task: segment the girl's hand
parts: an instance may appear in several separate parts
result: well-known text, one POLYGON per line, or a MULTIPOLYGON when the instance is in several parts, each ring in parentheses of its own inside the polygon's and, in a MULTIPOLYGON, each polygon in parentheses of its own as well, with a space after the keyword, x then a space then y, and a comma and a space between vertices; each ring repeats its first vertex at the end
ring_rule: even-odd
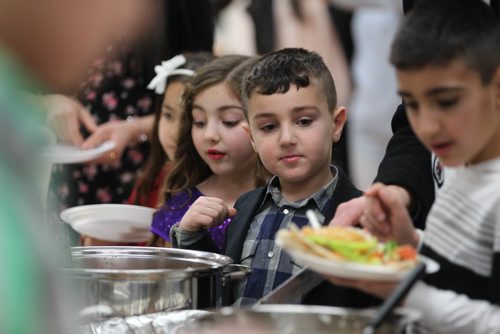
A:
POLYGON ((79 146, 85 141, 80 131, 80 125, 82 124, 89 132, 93 132, 96 130, 97 126, 89 111, 79 102, 64 95, 52 94, 43 96, 41 100, 47 113, 47 124, 56 135, 56 136, 60 141, 70 143, 79 146))
POLYGON ((365 192, 367 199, 367 204, 364 213, 360 220, 362 226, 382 241, 394 240, 399 244, 408 244, 417 247, 419 242, 419 236, 414 227, 408 212, 407 207, 410 201, 410 196, 403 188, 396 186, 386 186, 378 182, 365 192))
POLYGON ((182 219, 179 224, 180 229, 193 232, 210 228, 217 225, 220 225, 226 218, 234 216, 236 213, 236 209, 227 207, 222 199, 213 197, 201 196, 191 206, 182 219))

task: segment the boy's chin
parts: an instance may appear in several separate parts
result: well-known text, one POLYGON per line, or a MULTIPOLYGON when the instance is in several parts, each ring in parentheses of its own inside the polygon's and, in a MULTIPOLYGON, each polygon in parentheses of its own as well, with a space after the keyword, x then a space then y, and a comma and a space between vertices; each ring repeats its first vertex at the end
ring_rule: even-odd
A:
POLYGON ((452 167, 450 168, 462 166, 470 163, 469 159, 453 157, 445 157, 437 155, 438 158, 440 163, 445 166, 448 167, 452 167))
POLYGON ((284 172, 286 173, 279 173, 277 174, 280 180, 280 182, 284 182, 294 184, 298 184, 306 182, 311 179, 311 175, 308 174, 303 172, 296 172, 288 173, 284 172))

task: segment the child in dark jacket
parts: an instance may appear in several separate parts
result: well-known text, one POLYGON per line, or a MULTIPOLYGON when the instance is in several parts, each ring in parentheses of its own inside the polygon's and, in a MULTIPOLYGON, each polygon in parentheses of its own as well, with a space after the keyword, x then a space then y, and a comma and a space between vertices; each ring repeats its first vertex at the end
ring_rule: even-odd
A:
MULTIPOLYGON (((307 225, 306 210, 314 210, 320 221, 328 224, 338 204, 360 195, 360 191, 354 187, 344 173, 332 163, 332 147, 340 138, 346 119, 346 108, 337 105, 335 86, 332 76, 319 55, 302 49, 290 48, 265 55, 248 71, 242 85, 242 97, 248 123, 244 126, 263 165, 274 176, 266 186, 242 195, 235 204, 237 212, 227 231, 224 253, 230 256, 237 262, 251 267, 253 273, 234 289, 234 298, 239 306, 252 304, 303 269, 274 242, 276 232, 292 223, 301 226, 307 225)), ((183 220, 173 230, 178 247, 210 251, 217 251, 206 232, 206 228, 221 223, 230 208, 215 209, 207 207, 205 211, 206 219, 203 226, 198 222, 183 220)), ((365 306, 372 300, 367 296, 349 289, 335 287, 317 277, 302 287, 304 296, 295 302, 318 304, 354 306, 365 306)))

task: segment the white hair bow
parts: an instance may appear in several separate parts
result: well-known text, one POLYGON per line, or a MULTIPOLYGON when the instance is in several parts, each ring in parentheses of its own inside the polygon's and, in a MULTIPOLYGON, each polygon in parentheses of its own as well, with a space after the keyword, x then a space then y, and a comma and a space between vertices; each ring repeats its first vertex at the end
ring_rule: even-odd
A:
POLYGON ((161 65, 156 65, 154 69, 156 75, 150 82, 146 88, 153 90, 158 94, 164 94, 168 77, 174 75, 179 75, 192 76, 196 73, 194 71, 187 69, 177 69, 186 63, 186 58, 182 55, 178 55, 166 61, 162 61, 161 65))

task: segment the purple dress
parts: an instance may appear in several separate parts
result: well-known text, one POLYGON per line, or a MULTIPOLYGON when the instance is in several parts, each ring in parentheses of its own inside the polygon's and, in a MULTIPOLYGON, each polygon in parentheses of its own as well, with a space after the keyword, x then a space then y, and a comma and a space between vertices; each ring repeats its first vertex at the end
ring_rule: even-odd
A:
MULTIPOLYGON (((181 192, 175 195, 163 204, 154 215, 151 227, 151 232, 170 242, 170 230, 173 225, 181 221, 184 215, 196 199, 204 195, 195 187, 191 187, 191 197, 188 191, 181 192)), ((222 250, 224 242, 225 234, 227 225, 231 222, 231 218, 228 218, 220 225, 208 229, 209 234, 219 249, 222 250)))

